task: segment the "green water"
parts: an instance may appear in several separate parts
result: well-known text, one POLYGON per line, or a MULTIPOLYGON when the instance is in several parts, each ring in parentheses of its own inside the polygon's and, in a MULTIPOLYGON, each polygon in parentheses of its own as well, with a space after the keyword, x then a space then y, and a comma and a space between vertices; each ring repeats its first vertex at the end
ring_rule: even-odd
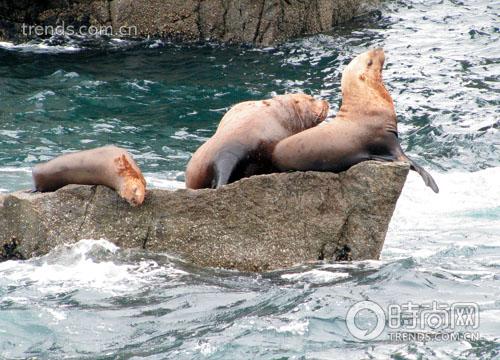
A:
MULTIPOLYGON (((4 167, 29 167, 38 162, 47 160, 63 152, 93 147, 111 143, 130 149, 146 173, 170 180, 182 180, 184 168, 192 152, 213 133, 219 120, 231 105, 248 99, 260 99, 287 92, 305 92, 328 100, 331 104, 331 116, 335 114, 340 100, 339 87, 342 68, 353 56, 369 47, 383 46, 387 53, 387 66, 384 75, 397 107, 403 144, 412 156, 422 159, 424 164, 436 169, 464 168, 470 171, 498 165, 498 139, 495 132, 478 130, 498 123, 498 79, 493 75, 497 69, 498 30, 485 20, 487 26, 470 25, 471 31, 459 27, 461 19, 452 24, 440 23, 441 12, 437 10, 435 22, 433 12, 416 11, 408 20, 423 28, 418 33, 407 24, 388 19, 379 19, 376 13, 347 26, 331 36, 322 35, 289 43, 280 47, 261 50, 237 47, 199 46, 178 46, 154 42, 141 42, 117 45, 103 41, 101 46, 63 53, 64 49, 34 53, 28 49, 0 51, 1 144, 0 149, 0 164, 4 167)), ((480 17, 456 5, 457 16, 480 17)), ((13 179, 25 187, 30 179, 23 173, 13 179)), ((19 187, 3 180, 0 188, 14 190, 19 187)), ((406 8, 393 6, 394 16, 406 8)), ((488 6, 477 6, 488 14, 488 6)))

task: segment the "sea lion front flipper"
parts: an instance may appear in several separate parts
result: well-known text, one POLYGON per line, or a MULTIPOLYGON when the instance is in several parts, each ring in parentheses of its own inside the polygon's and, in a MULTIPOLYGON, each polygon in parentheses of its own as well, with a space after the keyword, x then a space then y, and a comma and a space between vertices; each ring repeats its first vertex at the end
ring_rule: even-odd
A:
POLYGON ((391 162, 395 161, 397 159, 392 155, 370 155, 370 160, 380 161, 391 162))
POLYGON ((241 161, 247 156, 247 150, 242 146, 233 146, 224 149, 219 153, 214 162, 214 176, 212 182, 212 188, 219 188, 224 185, 228 184, 230 179, 233 172, 241 161))

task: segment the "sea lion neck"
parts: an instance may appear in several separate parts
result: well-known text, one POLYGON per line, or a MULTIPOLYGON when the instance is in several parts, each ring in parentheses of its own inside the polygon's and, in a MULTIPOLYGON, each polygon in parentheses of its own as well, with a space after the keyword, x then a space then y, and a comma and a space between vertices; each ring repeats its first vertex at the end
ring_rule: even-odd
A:
POLYGON ((340 119, 364 122, 372 120, 383 121, 385 130, 397 133, 397 120, 393 102, 389 93, 381 82, 373 82, 370 84, 365 84, 362 88, 348 92, 343 89, 342 94, 342 103, 337 116, 340 119))

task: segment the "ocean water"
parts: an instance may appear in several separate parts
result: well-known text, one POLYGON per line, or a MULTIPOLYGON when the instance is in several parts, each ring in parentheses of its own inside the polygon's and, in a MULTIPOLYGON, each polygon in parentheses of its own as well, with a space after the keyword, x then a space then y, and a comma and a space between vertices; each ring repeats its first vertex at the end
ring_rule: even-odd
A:
MULTIPOLYGON (((329 100, 333 117, 340 103, 340 73, 352 57, 369 48, 382 46, 386 52, 385 81, 397 107, 400 138, 407 153, 432 173, 442 191, 436 196, 415 173, 410 174, 394 214, 380 260, 346 263, 325 262, 298 266, 291 269, 258 274, 195 267, 171 256, 118 248, 104 239, 82 239, 75 245, 58 248, 46 256, 22 262, 12 261, 0 263, 0 358, 13 359, 35 358, 262 359, 445 359, 500 359, 500 2, 492 0, 403 0, 385 2, 379 9, 327 34, 314 36, 263 49, 209 45, 177 45, 157 40, 127 41, 112 39, 52 39, 46 42, 15 45, 0 42, 0 193, 31 188, 30 167, 61 153, 113 143, 131 150, 152 187, 175 189, 183 186, 183 169, 195 149, 213 133, 222 115, 232 104, 249 99, 259 99, 286 92, 305 92, 329 100), (365 341, 349 333, 348 310, 359 301, 371 301, 383 309, 417 303, 420 311, 434 302, 450 307, 457 303, 477 307, 479 318, 470 338, 394 339, 389 323, 378 337, 365 341)), ((360 312, 355 325, 371 334, 378 324, 373 312, 360 312)), ((428 322, 419 333, 435 336, 438 331, 428 322)))

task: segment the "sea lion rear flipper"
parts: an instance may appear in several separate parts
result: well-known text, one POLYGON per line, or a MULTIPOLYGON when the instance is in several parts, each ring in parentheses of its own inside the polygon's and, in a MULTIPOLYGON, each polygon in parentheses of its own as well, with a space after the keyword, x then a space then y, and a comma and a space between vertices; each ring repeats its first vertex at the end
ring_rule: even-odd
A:
POLYGON ((439 189, 436 183, 431 175, 423 168, 407 157, 405 157, 409 160, 410 164, 410 169, 416 171, 423 179, 426 185, 430 187, 435 193, 439 193, 439 189))
POLYGON ((397 135, 393 137, 393 142, 391 142, 391 152, 395 159, 394 160, 406 162, 410 164, 410 169, 417 172, 423 179, 425 184, 432 189, 435 193, 439 193, 439 189, 436 183, 431 175, 424 169, 411 159, 404 153, 398 140, 397 141, 397 135))
POLYGON ((427 186, 431 188, 435 193, 439 193, 439 189, 436 183, 431 175, 423 168, 403 153, 402 149, 399 146, 400 153, 398 157, 397 156, 397 160, 402 161, 408 162, 410 165, 410 169, 417 172, 422 178, 427 186))
POLYGON ((212 188, 218 188, 229 183, 230 178, 238 164, 246 157, 247 151, 242 147, 236 146, 238 147, 231 147, 231 149, 226 149, 220 152, 216 158, 214 162, 214 177, 212 181, 212 188))

